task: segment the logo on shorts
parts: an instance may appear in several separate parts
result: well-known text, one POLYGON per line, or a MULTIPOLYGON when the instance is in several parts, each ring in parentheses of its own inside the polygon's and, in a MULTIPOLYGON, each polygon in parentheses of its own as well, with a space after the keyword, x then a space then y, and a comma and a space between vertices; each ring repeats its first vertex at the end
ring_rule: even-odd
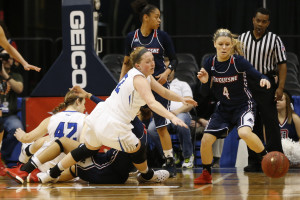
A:
POLYGON ((254 123, 253 119, 252 118, 248 118, 250 119, 246 120, 252 124, 254 123))

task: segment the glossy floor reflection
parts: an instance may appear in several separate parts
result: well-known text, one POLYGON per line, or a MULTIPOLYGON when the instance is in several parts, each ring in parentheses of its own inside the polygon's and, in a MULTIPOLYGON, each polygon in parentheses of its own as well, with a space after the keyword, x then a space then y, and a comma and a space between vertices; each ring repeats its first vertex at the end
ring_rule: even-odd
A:
POLYGON ((126 183, 122 185, 95 185, 86 183, 81 181, 55 184, 25 184, 21 185, 6 177, 0 177, 0 199, 48 199, 52 198, 59 199, 125 199, 136 200, 159 199, 173 200, 178 199, 187 200, 196 199, 207 200, 211 199, 226 200, 259 200, 263 199, 267 200, 286 199, 300 199, 300 169, 290 169, 288 174, 285 177, 277 179, 268 178, 262 173, 245 173, 240 169, 231 168, 213 169, 213 184, 209 185, 194 185, 193 179, 201 174, 201 169, 196 168, 194 169, 184 170, 178 169, 178 173, 176 178, 172 178, 161 184, 139 184, 134 177, 130 177, 126 183))

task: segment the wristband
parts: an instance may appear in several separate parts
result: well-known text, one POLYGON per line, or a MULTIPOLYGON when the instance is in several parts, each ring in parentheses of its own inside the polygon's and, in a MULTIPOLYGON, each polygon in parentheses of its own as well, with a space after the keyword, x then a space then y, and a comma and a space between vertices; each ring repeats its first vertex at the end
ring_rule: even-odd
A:
POLYGON ((174 69, 172 65, 169 65, 168 67, 172 72, 174 69))

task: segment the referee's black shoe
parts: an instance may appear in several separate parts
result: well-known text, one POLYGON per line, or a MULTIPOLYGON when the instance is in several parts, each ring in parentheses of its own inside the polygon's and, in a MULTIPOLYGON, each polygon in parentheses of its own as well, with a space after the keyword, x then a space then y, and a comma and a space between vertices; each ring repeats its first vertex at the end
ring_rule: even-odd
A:
POLYGON ((166 170, 170 173, 170 177, 169 175, 170 178, 175 177, 176 177, 177 171, 174 158, 172 157, 167 157, 166 159, 165 157, 165 162, 162 167, 162 168, 166 170))

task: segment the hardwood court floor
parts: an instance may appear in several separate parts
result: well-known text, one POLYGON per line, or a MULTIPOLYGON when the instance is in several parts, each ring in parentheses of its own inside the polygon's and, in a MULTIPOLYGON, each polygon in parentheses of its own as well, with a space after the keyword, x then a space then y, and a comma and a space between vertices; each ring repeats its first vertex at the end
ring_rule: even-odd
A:
POLYGON ((196 167, 195 169, 185 170, 178 169, 178 173, 176 178, 172 178, 161 184, 138 184, 135 177, 130 177, 126 183, 122 185, 98 185, 88 184, 84 182, 73 182, 53 184, 25 184, 21 185, 6 177, 0 177, 0 199, 49 199, 51 198, 60 200, 61 199, 109 199, 144 200, 150 199, 177 200, 190 200, 195 199, 200 200, 209 200, 213 199, 222 200, 275 200, 279 199, 300 200, 300 169, 290 169, 288 173, 285 177, 277 179, 268 178, 262 173, 244 173, 241 169, 229 168, 213 169, 213 184, 209 185, 194 185, 193 181, 194 177, 198 177, 202 170, 196 167))

